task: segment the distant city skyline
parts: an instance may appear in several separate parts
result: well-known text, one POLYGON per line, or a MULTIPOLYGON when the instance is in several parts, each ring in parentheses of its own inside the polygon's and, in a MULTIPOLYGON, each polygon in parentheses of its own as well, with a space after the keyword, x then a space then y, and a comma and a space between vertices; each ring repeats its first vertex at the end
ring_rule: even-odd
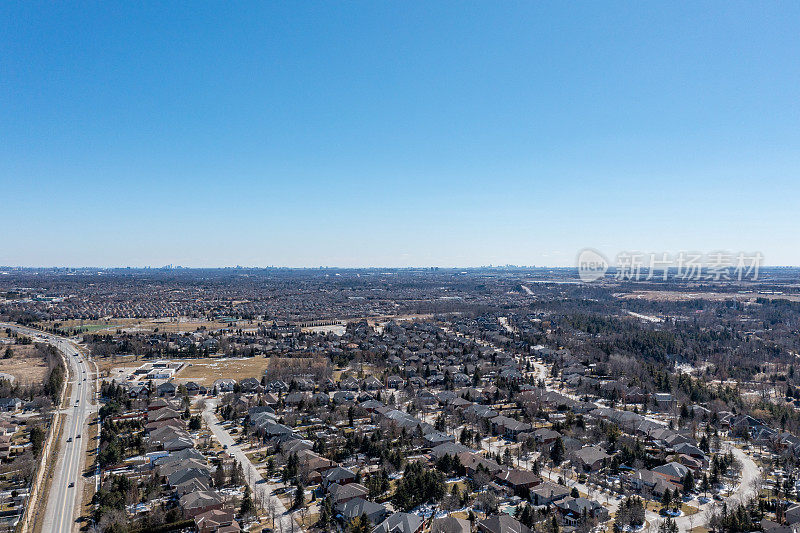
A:
POLYGON ((9 1, 0 5, 0 266, 190 267, 265 266, 306 267, 471 267, 505 264, 572 267, 581 248, 596 248, 611 258, 620 252, 760 252, 769 266, 799 265, 797 201, 800 196, 800 5, 788 3, 703 2, 679 5, 623 2, 556 4, 405 3, 201 4, 185 10, 176 4, 54 4, 9 1))

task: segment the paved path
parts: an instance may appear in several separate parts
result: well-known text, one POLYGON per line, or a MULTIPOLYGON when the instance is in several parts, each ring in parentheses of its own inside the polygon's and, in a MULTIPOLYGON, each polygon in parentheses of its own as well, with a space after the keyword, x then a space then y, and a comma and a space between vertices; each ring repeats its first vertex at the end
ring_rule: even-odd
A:
POLYGON ((250 487, 256 501, 262 500, 266 502, 271 501, 275 510, 275 528, 278 533, 289 533, 293 531, 304 531, 292 518, 279 498, 272 492, 278 487, 266 482, 253 464, 220 421, 214 412, 217 403, 216 399, 206 399, 203 417, 209 428, 222 445, 227 445, 227 450, 242 466, 247 482, 250 487))

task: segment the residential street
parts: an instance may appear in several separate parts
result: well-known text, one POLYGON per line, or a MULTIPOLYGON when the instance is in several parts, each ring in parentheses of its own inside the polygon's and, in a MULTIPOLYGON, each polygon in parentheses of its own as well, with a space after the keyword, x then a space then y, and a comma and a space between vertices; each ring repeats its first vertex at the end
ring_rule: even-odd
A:
POLYGON ((252 491, 254 500, 258 501, 262 498, 266 501, 272 501, 275 511, 275 528, 278 533, 286 533, 303 530, 292 518, 281 501, 273 492, 277 487, 263 479, 257 469, 227 430, 223 427, 221 422, 214 412, 217 404, 217 399, 206 399, 203 414, 204 420, 221 445, 227 445, 227 450, 243 467, 246 480, 252 491))

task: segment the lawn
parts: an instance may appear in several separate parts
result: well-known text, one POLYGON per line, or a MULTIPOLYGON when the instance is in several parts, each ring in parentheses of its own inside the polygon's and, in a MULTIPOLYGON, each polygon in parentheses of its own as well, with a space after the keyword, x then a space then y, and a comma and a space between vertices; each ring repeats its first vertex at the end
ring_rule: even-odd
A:
MULTIPOLYGON (((681 511, 685 516, 689 516, 697 513, 700 510, 696 507, 688 505, 685 503, 681 503, 681 511)), ((652 511, 656 513, 660 513, 662 506, 659 502, 649 501, 651 500, 645 500, 647 510, 652 511)))

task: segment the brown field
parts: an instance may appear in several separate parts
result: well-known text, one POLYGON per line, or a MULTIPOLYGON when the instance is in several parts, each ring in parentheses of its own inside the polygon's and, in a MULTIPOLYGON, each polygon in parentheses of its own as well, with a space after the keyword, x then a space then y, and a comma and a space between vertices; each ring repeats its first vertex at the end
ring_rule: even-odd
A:
MULTIPOLYGON (((176 381, 183 383, 191 381, 210 386, 215 380, 222 378, 231 378, 238 381, 248 377, 261 379, 267 369, 270 369, 269 376, 273 379, 290 380, 293 375, 312 374, 316 376, 330 376, 329 360, 324 357, 270 357, 234 358, 210 357, 208 358, 180 359, 165 359, 170 361, 185 363, 185 365, 175 376, 176 381)), ((135 368, 155 360, 132 356, 116 356, 114 357, 99 357, 95 359, 101 378, 110 379, 123 379, 128 369, 135 368)), ((363 367, 365 375, 372 373, 367 364, 363 367)), ((357 371, 350 372, 355 375, 357 371)))
MULTIPOLYGON (((87 334, 104 334, 113 333, 119 330, 133 333, 138 332, 146 333, 154 331, 176 333, 194 332, 200 328, 205 327, 209 332, 231 326, 223 322, 200 319, 191 319, 181 318, 180 322, 176 318, 153 319, 137 319, 113 318, 109 319, 91 321, 87 320, 69 320, 57 322, 61 328, 66 329, 84 328, 88 329, 87 334)), ((258 322, 242 320, 235 323, 235 327, 245 329, 257 326, 258 322)), ((56 322, 39 322, 39 326, 52 327, 56 322)))
POLYGON ((177 380, 184 382, 193 381, 206 385, 211 385, 216 379, 225 378, 231 378, 238 381, 248 377, 253 377, 260 380, 270 363, 269 359, 260 357, 241 359, 198 359, 186 360, 187 365, 175 376, 177 380))
POLYGON ((758 298, 775 299, 783 299, 793 301, 800 301, 800 296, 791 294, 762 294, 755 292, 738 293, 738 292, 725 293, 715 292, 703 292, 699 291, 695 292, 671 291, 635 291, 617 296, 622 299, 638 299, 656 301, 678 301, 699 300, 722 301, 735 299, 739 301, 754 301, 758 298))
POLYGON ((126 368, 134 368, 142 365, 146 361, 141 358, 137 360, 135 356, 118 356, 114 357, 97 357, 94 360, 97 365, 99 374, 101 378, 114 378, 116 373, 115 370, 126 368))
MULTIPOLYGON (((47 374, 47 366, 45 360, 37 354, 35 347, 31 345, 11 345, 14 354, 11 359, 0 359, 0 372, 11 374, 17 379, 16 383, 21 384, 39 383, 43 382, 47 374)), ((5 345, 0 348, 5 354, 5 345)))

